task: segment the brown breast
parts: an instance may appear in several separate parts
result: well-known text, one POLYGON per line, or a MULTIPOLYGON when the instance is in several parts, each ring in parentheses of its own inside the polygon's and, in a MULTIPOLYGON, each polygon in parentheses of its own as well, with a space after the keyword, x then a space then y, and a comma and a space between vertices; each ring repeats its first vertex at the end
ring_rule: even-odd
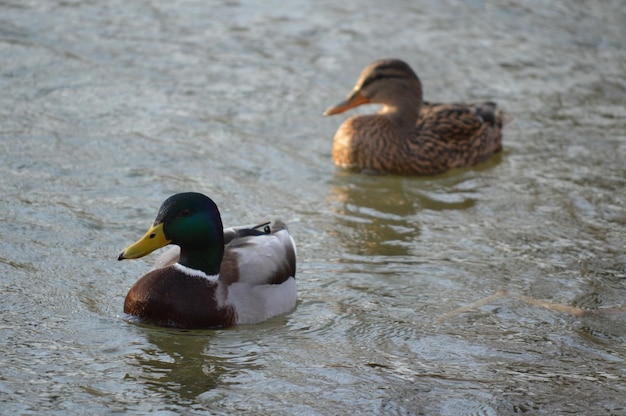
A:
POLYGON ((228 306, 219 307, 217 299, 219 287, 217 283, 201 277, 188 276, 172 266, 151 271, 136 282, 129 291, 126 297, 124 305, 124 312, 136 316, 149 323, 160 326, 187 328, 201 328, 224 327, 235 325, 236 321, 236 315, 234 309, 228 306))

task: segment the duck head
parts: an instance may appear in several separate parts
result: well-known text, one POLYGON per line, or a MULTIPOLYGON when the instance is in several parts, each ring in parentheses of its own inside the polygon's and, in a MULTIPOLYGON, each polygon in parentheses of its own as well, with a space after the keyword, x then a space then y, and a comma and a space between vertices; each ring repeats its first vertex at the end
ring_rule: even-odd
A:
POLYGON ((196 270, 200 270, 209 275, 218 275, 224 251, 223 227, 219 211, 215 203, 205 195, 193 192, 175 194, 164 201, 152 226, 141 239, 124 249, 118 256, 118 260, 139 258, 169 244, 179 245, 181 249, 179 264, 196 270))
POLYGON ((363 104, 370 103, 383 104, 383 112, 401 107, 406 104, 419 108, 422 102, 422 85, 416 74, 406 62, 398 59, 382 59, 373 62, 363 70, 355 86, 345 100, 327 109, 322 115, 326 116, 339 114, 363 104))

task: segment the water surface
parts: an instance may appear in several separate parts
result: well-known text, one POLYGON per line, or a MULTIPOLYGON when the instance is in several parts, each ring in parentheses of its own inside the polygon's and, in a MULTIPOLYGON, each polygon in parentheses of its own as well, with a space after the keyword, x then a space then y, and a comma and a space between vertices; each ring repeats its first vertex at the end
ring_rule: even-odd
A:
POLYGON ((439 322, 438 317, 504 289, 511 293, 593 310, 626 306, 626 51, 623 46, 626 11, 620 1, 524 1, 329 2, 180 1, 26 1, 0 2, 0 191, 0 286, 0 412, 7 414, 238 414, 586 414, 626 413, 626 317, 623 313, 578 317, 504 298, 439 322), (279 217, 286 221, 299 245, 299 304, 294 312, 259 325, 216 331, 176 331, 131 323, 122 312, 123 299, 130 285, 150 267, 152 258, 118 263, 116 252, 145 233, 165 197, 186 190, 205 192, 218 202, 226 225, 243 224, 279 217), (357 175, 335 169, 330 154, 333 133, 346 116, 321 118, 322 111, 348 93, 364 65, 381 57, 399 57, 410 63, 423 80, 426 100, 493 100, 517 119, 504 133, 504 152, 481 166, 429 178, 357 175))

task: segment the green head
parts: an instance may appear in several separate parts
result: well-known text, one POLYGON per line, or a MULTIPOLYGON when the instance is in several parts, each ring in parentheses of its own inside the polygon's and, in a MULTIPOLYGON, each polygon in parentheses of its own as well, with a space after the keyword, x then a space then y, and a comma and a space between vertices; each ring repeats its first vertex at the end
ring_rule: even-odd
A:
POLYGON ((127 248, 119 255, 118 260, 142 257, 167 244, 177 244, 181 249, 179 264, 199 270, 211 275, 219 273, 221 263, 224 251, 223 227, 219 211, 215 203, 208 197, 200 193, 188 192, 174 195, 165 200, 161 206, 153 225, 148 231, 143 238, 127 248))

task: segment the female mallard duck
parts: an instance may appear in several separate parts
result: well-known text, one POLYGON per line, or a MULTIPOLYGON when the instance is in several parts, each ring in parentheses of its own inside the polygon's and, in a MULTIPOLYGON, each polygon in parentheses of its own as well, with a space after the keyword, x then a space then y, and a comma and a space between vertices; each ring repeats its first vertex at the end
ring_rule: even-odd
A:
POLYGON ((324 116, 337 114, 366 103, 383 104, 382 109, 377 114, 351 117, 343 123, 335 134, 333 148, 333 159, 337 165, 347 168, 405 175, 429 175, 441 173, 450 169, 471 166, 486 160, 493 154, 501 150, 501 131, 505 115, 500 111, 496 111, 496 104, 489 102, 474 105, 430 103, 423 102, 421 82, 409 65, 398 59, 385 59, 376 61, 366 67, 346 100, 326 110, 324 116))
POLYGON ((296 246, 285 225, 277 220, 271 228, 268 223, 250 227, 240 227, 224 230, 217 206, 210 198, 198 193, 180 193, 170 197, 162 204, 153 225, 140 240, 123 250, 117 260, 140 258, 171 243, 180 246, 180 252, 166 252, 163 256, 170 257, 141 278, 132 286, 125 299, 124 312, 156 325, 186 328, 199 328, 222 327, 260 322, 293 309, 296 302, 296 246))

